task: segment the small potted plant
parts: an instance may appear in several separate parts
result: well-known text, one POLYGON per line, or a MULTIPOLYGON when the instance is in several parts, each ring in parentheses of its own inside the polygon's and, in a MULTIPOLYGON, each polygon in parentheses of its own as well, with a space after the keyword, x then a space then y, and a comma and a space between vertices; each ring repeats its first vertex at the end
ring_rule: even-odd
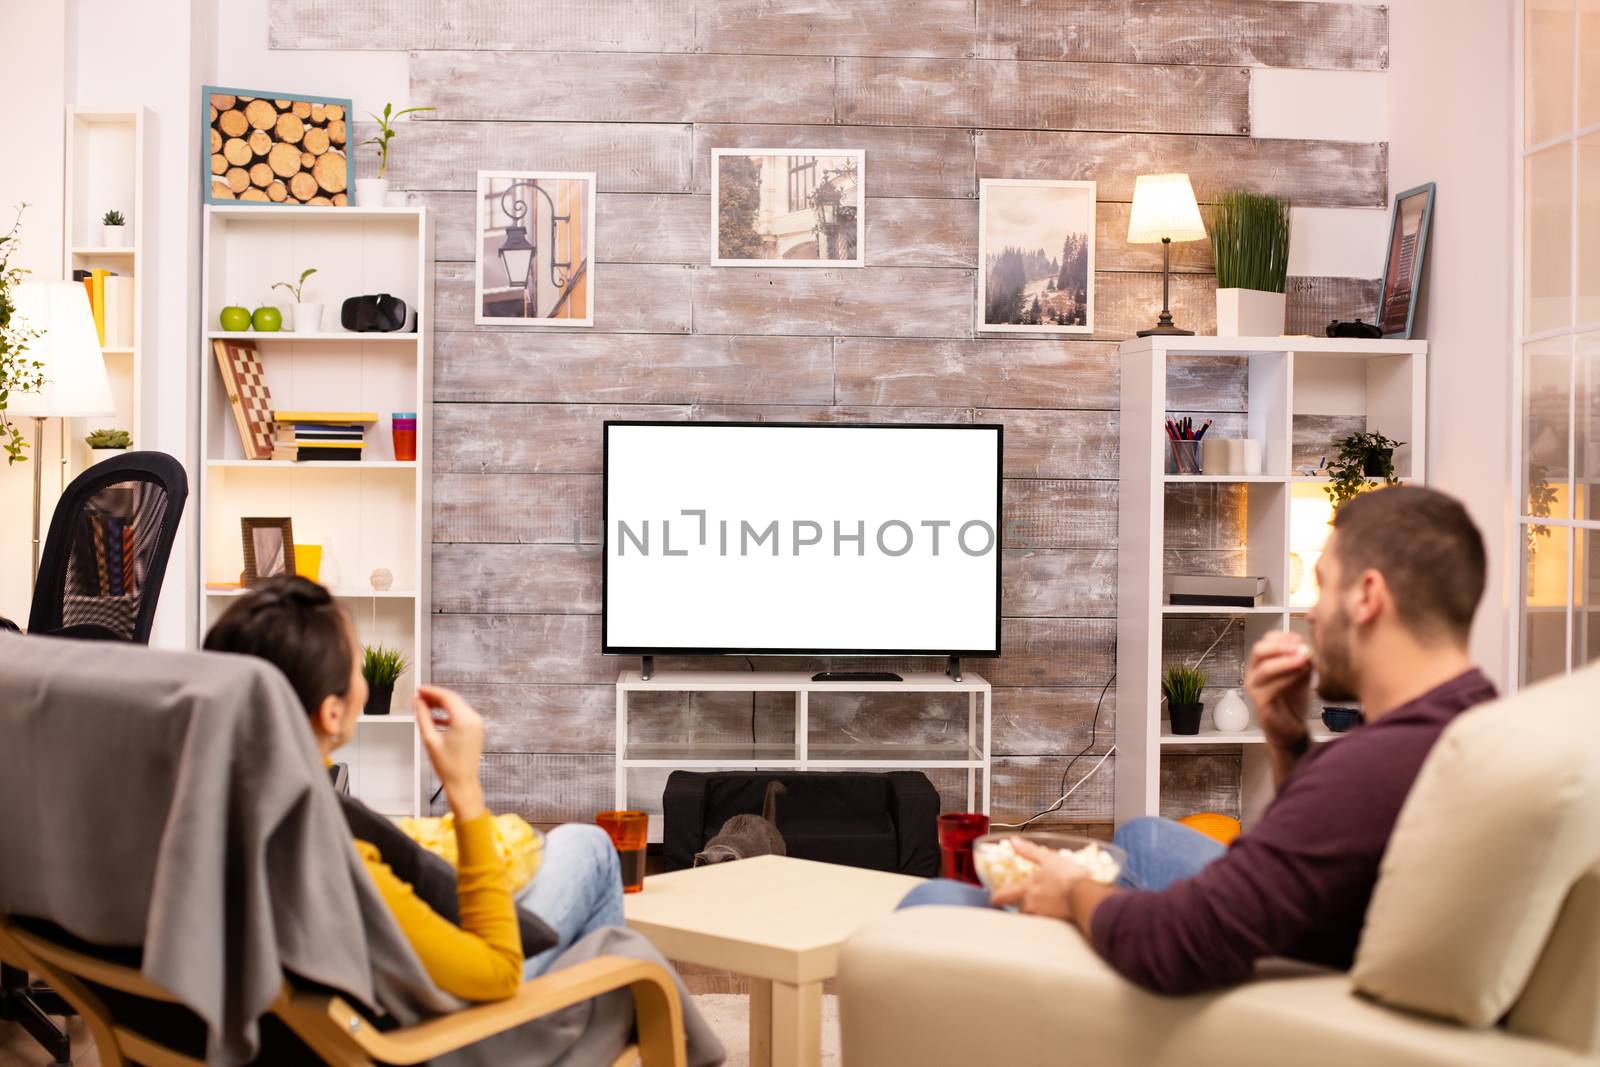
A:
POLYGON ((1290 233, 1290 204, 1280 197, 1240 191, 1223 195, 1214 207, 1210 233, 1216 272, 1217 336, 1280 336, 1284 330, 1286 301, 1285 293, 1290 233))
POLYGON ((131 437, 128 431, 120 429, 97 429, 85 437, 85 441, 89 447, 91 455, 91 462, 96 463, 120 454, 131 447, 131 437))
POLYGON ((376 207, 384 205, 388 191, 387 168, 389 160, 390 142, 397 134, 391 122, 401 117, 415 112, 432 111, 433 107, 410 107, 393 112, 391 103, 386 103, 381 115, 374 113, 368 113, 379 126, 377 135, 360 143, 374 146, 378 156, 379 165, 377 178, 356 178, 356 206, 376 207))
POLYGON ((1382 479, 1383 484, 1392 486, 1398 484, 1393 461, 1394 450, 1405 443, 1390 439, 1381 433, 1357 432, 1348 435, 1336 442, 1339 454, 1327 467, 1329 482, 1325 489, 1335 511, 1358 494, 1378 484, 1374 479, 1382 479))
POLYGON ((103 215, 101 221, 101 246, 107 248, 119 248, 126 247, 125 235, 126 231, 126 219, 120 211, 115 209, 109 209, 103 215))
POLYGON ((364 646, 362 668, 363 675, 369 687, 369 693, 364 710, 366 715, 386 715, 390 713, 395 684, 410 664, 399 651, 381 645, 375 646, 364 646))
POLYGON ((1201 697, 1206 681, 1206 674, 1197 668, 1174 664, 1165 670, 1161 683, 1162 693, 1167 702, 1172 733, 1176 735, 1198 735, 1204 706, 1201 697))
POLYGON ((293 299, 291 322, 291 331, 299 333, 314 333, 320 331, 324 308, 322 303, 307 303, 302 300, 304 283, 311 275, 317 273, 317 268, 308 268, 301 272, 297 282, 282 282, 273 284, 272 289, 282 288, 289 292, 293 299))

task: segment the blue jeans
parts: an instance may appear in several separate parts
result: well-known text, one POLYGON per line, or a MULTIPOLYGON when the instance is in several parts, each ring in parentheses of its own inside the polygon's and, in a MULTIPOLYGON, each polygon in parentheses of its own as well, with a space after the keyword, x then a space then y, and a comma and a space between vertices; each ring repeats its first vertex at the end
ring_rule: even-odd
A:
POLYGON ((609 836, 596 825, 566 824, 551 830, 546 836, 539 868, 532 882, 517 897, 518 905, 531 911, 557 932, 558 944, 524 961, 524 979, 542 976, 556 957, 579 939, 603 926, 624 926, 623 897, 618 856, 609 836))
MULTIPOLYGON (((1117 884, 1126 889, 1162 890, 1174 882, 1191 877, 1226 851, 1225 847, 1211 838, 1174 821, 1155 817, 1142 817, 1128 822, 1115 834, 1114 843, 1127 853, 1127 862, 1117 884)), ((982 887, 951 880, 938 879, 926 882, 910 891, 898 908, 932 905, 991 907, 988 891, 982 887)))

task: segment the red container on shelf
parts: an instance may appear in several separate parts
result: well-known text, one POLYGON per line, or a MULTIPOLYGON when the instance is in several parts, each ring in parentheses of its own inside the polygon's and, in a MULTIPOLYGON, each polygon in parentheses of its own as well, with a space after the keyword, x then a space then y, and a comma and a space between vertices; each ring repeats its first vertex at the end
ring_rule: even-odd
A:
POLYGON ((394 458, 398 461, 416 461, 416 414, 412 412, 397 412, 392 415, 391 423, 394 458))

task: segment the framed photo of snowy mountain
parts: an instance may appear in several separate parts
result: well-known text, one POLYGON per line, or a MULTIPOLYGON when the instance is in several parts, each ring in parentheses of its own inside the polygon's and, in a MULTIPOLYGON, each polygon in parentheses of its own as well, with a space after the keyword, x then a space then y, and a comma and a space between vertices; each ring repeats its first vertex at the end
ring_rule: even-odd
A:
POLYGON ((977 330, 984 332, 1091 334, 1094 330, 1094 283, 1096 184, 1092 181, 1013 179, 981 179, 980 184, 977 330))

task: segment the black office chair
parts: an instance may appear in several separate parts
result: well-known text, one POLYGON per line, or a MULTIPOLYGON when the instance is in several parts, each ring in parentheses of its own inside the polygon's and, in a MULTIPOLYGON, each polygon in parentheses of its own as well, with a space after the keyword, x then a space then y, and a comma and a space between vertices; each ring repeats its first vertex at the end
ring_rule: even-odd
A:
POLYGON ((160 590, 188 493, 187 477, 181 463, 165 453, 133 450, 90 467, 69 484, 53 513, 36 580, 28 628, 30 634, 148 643, 160 590))
MULTIPOLYGON (((54 511, 35 582, 28 630, 29 634, 148 643, 162 583, 188 493, 187 477, 181 464, 171 456, 155 451, 132 451, 91 466, 68 485, 54 511)), ((48 1017, 76 1014, 60 996, 46 986, 32 983, 21 969, 0 965, 0 1018, 20 1024, 51 1055, 53 1064, 70 1063, 69 1036, 48 1017)))

